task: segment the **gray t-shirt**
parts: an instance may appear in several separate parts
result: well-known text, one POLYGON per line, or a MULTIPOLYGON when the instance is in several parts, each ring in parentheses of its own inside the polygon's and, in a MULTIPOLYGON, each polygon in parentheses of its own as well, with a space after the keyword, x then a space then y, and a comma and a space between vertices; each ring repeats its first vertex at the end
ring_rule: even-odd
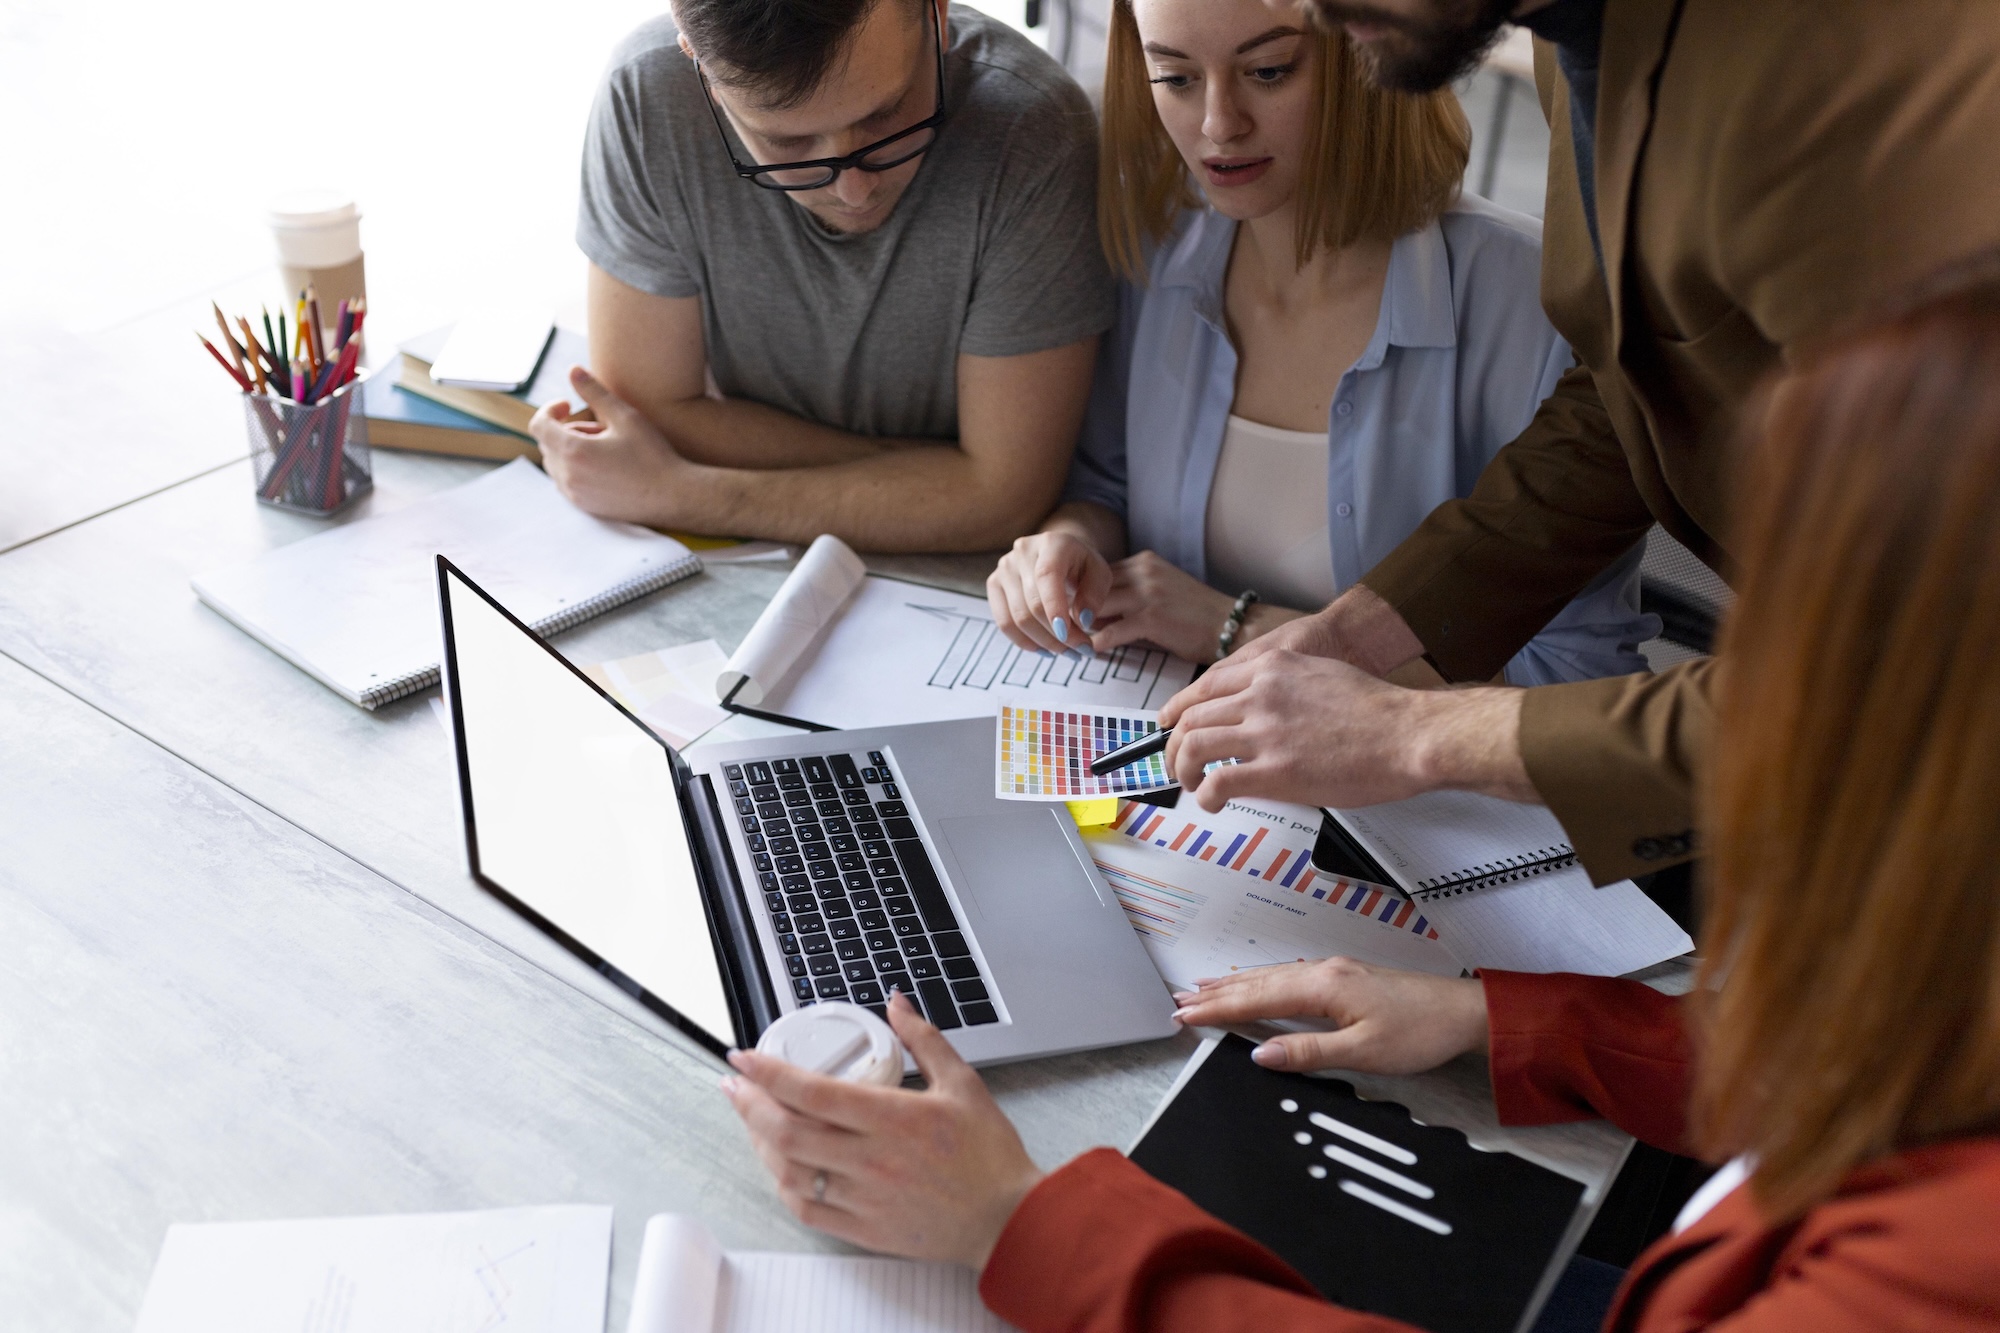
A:
MULTIPOLYGON (((584 154, 578 244, 594 264, 627 286, 664 297, 701 296, 709 368, 722 391, 849 431, 882 436, 958 438, 956 356, 1017 356, 1072 343, 1111 327, 1116 298, 1095 227, 1096 126, 1088 100, 1059 65, 1019 34, 979 12, 953 6, 946 62, 946 124, 890 218, 872 233, 832 235, 795 202, 736 177, 703 100, 693 64, 678 48, 671 18, 649 21, 621 43, 594 107, 584 154)), ((738 157, 753 159, 731 133, 738 157)))

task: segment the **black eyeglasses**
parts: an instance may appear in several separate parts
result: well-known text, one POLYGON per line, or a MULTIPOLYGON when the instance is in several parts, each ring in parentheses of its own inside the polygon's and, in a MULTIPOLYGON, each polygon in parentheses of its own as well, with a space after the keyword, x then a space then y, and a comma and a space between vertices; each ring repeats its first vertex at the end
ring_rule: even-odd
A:
MULTIPOLYGON (((822 188, 833 183, 844 170, 854 169, 880 173, 907 163, 927 151, 933 144, 945 118, 944 47, 941 31, 935 40, 937 100, 933 114, 925 120, 842 157, 773 164, 745 164, 736 158, 701 64, 696 60, 697 75, 710 111, 736 174, 763 188, 782 191, 800 191, 822 188)), ((936 24, 935 8, 926 2, 932 25, 936 24)))

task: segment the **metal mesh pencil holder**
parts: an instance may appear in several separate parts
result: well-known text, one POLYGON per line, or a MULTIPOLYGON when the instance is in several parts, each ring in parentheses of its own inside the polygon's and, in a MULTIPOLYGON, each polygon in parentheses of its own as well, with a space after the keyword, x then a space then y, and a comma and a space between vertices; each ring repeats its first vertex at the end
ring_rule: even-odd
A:
POLYGON ((359 403, 362 378, 306 406, 265 393, 244 396, 258 501, 277 508, 320 517, 332 515, 372 488, 372 472, 365 417, 359 403))

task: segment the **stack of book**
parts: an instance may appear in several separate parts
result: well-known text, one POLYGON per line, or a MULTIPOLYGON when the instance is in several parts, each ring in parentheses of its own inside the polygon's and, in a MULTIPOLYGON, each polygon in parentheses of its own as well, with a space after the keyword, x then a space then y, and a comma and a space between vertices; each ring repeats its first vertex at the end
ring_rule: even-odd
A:
POLYGON ((528 423, 540 405, 574 396, 566 378, 571 365, 587 364, 588 341, 580 334, 558 327, 527 388, 513 394, 437 383, 429 371, 451 332, 449 325, 404 344, 395 360, 369 378, 362 391, 371 447, 454 455, 505 461, 524 456, 539 463, 540 455, 528 433, 528 423))

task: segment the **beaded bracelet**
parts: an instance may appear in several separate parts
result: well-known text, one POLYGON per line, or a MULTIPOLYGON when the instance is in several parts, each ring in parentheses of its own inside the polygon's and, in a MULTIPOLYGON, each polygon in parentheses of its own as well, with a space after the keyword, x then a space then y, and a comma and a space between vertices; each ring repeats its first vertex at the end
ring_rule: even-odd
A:
POLYGON ((1237 598, 1218 637, 1218 643, 1215 660, 1219 661, 1226 657, 1232 649, 1236 638, 1243 625, 1250 606, 1260 600, 1258 593, 1253 590, 1245 590, 1237 598))

